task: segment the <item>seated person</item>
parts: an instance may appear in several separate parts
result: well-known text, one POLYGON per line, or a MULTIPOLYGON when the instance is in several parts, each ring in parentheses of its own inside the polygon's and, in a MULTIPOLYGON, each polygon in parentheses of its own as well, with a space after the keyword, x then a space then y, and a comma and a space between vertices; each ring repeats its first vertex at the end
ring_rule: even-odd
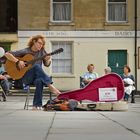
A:
POLYGON ((111 69, 110 67, 106 67, 104 70, 105 75, 108 74, 110 74, 112 70, 111 69))
POLYGON ((99 77, 97 73, 95 72, 94 71, 94 65, 93 64, 89 64, 87 67, 88 72, 87 72, 83 75, 81 77, 82 79, 80 83, 80 87, 83 88, 84 87, 93 80, 97 79, 99 77))
POLYGON ((3 101, 6 101, 6 97, 5 94, 6 96, 9 92, 9 83, 7 77, 3 76, 5 75, 0 74, 0 84, 2 88, 5 93, 2 92, 3 101))
POLYGON ((6 73, 2 67, 1 67, 0 71, 1 69, 0 74, 0 84, 4 92, 5 93, 2 92, 3 101, 6 101, 6 96, 9 92, 10 86, 10 84, 8 80, 10 78, 8 74, 6 73))
POLYGON ((133 90, 135 90, 134 83, 134 77, 131 73, 130 75, 131 70, 129 66, 125 65, 124 68, 124 75, 123 73, 122 78, 124 82, 124 88, 125 86, 124 90, 125 89, 124 101, 128 101, 129 97, 133 90))

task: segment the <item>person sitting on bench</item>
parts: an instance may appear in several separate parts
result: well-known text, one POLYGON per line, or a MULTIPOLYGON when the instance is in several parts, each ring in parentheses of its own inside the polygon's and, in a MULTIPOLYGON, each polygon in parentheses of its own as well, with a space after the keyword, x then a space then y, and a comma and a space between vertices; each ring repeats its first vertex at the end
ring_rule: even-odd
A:
POLYGON ((97 73, 95 72, 94 71, 94 65, 93 64, 89 64, 87 67, 88 72, 87 72, 81 76, 82 79, 80 85, 81 88, 85 87, 85 86, 93 80, 97 79, 99 77, 97 73))
POLYGON ((0 84, 2 88, 3 92, 2 93, 3 101, 6 101, 6 95, 8 95, 10 87, 10 84, 8 80, 9 77, 6 72, 2 71, 0 71, 0 84))
POLYGON ((131 94, 133 90, 135 90, 134 84, 135 84, 134 76, 130 73, 131 71, 130 67, 126 65, 125 64, 123 71, 124 69, 124 72, 122 76, 121 76, 124 82, 125 91, 124 100, 124 101, 128 101, 131 94))
POLYGON ((44 56, 42 59, 35 62, 34 63, 31 68, 27 70, 25 74, 23 75, 22 80, 23 78, 23 83, 27 85, 34 84, 36 88, 33 101, 33 110, 37 110, 42 108, 42 96, 43 88, 44 86, 48 86, 51 92, 56 94, 57 95, 61 94, 61 93, 58 89, 54 87, 52 83, 53 83, 51 79, 43 70, 42 66, 44 63, 44 66, 49 66, 51 63, 51 56, 47 55, 47 53, 45 49, 45 38, 41 35, 36 35, 31 38, 28 43, 28 47, 25 48, 20 50, 7 52, 5 54, 6 58, 11 61, 22 71, 22 69, 26 67, 26 62, 22 60, 19 59, 19 57, 27 56, 28 54, 32 54, 34 58, 38 58, 42 56, 44 56))

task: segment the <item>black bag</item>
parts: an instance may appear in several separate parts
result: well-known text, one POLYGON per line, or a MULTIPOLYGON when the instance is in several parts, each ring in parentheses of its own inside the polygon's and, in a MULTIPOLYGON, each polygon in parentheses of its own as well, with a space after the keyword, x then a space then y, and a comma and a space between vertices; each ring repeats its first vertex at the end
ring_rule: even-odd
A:
POLYGON ((44 111, 52 110, 59 111, 71 111, 75 110, 76 106, 77 108, 78 102, 76 100, 70 99, 60 99, 54 98, 56 99, 50 100, 44 105, 43 106, 44 111))
POLYGON ((16 89, 23 89, 23 84, 22 79, 18 79, 20 80, 14 80, 13 83, 13 87, 16 89))

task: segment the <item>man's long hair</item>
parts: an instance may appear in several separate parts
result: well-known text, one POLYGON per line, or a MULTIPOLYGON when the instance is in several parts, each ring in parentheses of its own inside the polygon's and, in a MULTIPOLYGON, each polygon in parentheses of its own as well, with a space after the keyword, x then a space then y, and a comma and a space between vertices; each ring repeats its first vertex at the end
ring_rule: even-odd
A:
POLYGON ((37 36, 33 36, 29 41, 27 45, 30 47, 31 47, 35 44, 33 43, 38 41, 38 39, 41 39, 43 43, 43 49, 45 45, 45 40, 43 36, 41 35, 35 35, 37 36))

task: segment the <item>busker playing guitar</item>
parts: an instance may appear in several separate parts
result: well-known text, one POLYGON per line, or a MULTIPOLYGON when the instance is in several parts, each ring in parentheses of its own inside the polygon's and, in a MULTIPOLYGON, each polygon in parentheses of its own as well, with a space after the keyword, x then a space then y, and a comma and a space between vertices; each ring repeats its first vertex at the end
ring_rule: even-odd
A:
MULTIPOLYGON (((26 48, 21 50, 6 52, 5 55, 7 59, 8 60, 16 65, 19 70, 19 71, 25 68, 26 66, 26 62, 19 59, 18 58, 18 57, 22 57, 26 55, 31 54, 35 57, 33 58, 38 58, 44 56, 41 60, 35 61, 31 68, 26 71, 22 78, 23 79, 23 83, 28 84, 33 84, 37 87, 36 88, 33 101, 33 110, 36 110, 41 109, 42 105, 42 96, 43 88, 44 86, 48 86, 51 92, 55 93, 57 95, 61 94, 61 93, 58 89, 53 86, 51 79, 43 70, 42 67, 42 62, 45 66, 49 66, 51 63, 51 59, 50 55, 46 55, 47 53, 44 48, 45 44, 45 40, 43 36, 39 35, 36 35, 29 40, 28 45, 29 47, 26 48)), ((10 67, 9 69, 11 69, 10 67)))

